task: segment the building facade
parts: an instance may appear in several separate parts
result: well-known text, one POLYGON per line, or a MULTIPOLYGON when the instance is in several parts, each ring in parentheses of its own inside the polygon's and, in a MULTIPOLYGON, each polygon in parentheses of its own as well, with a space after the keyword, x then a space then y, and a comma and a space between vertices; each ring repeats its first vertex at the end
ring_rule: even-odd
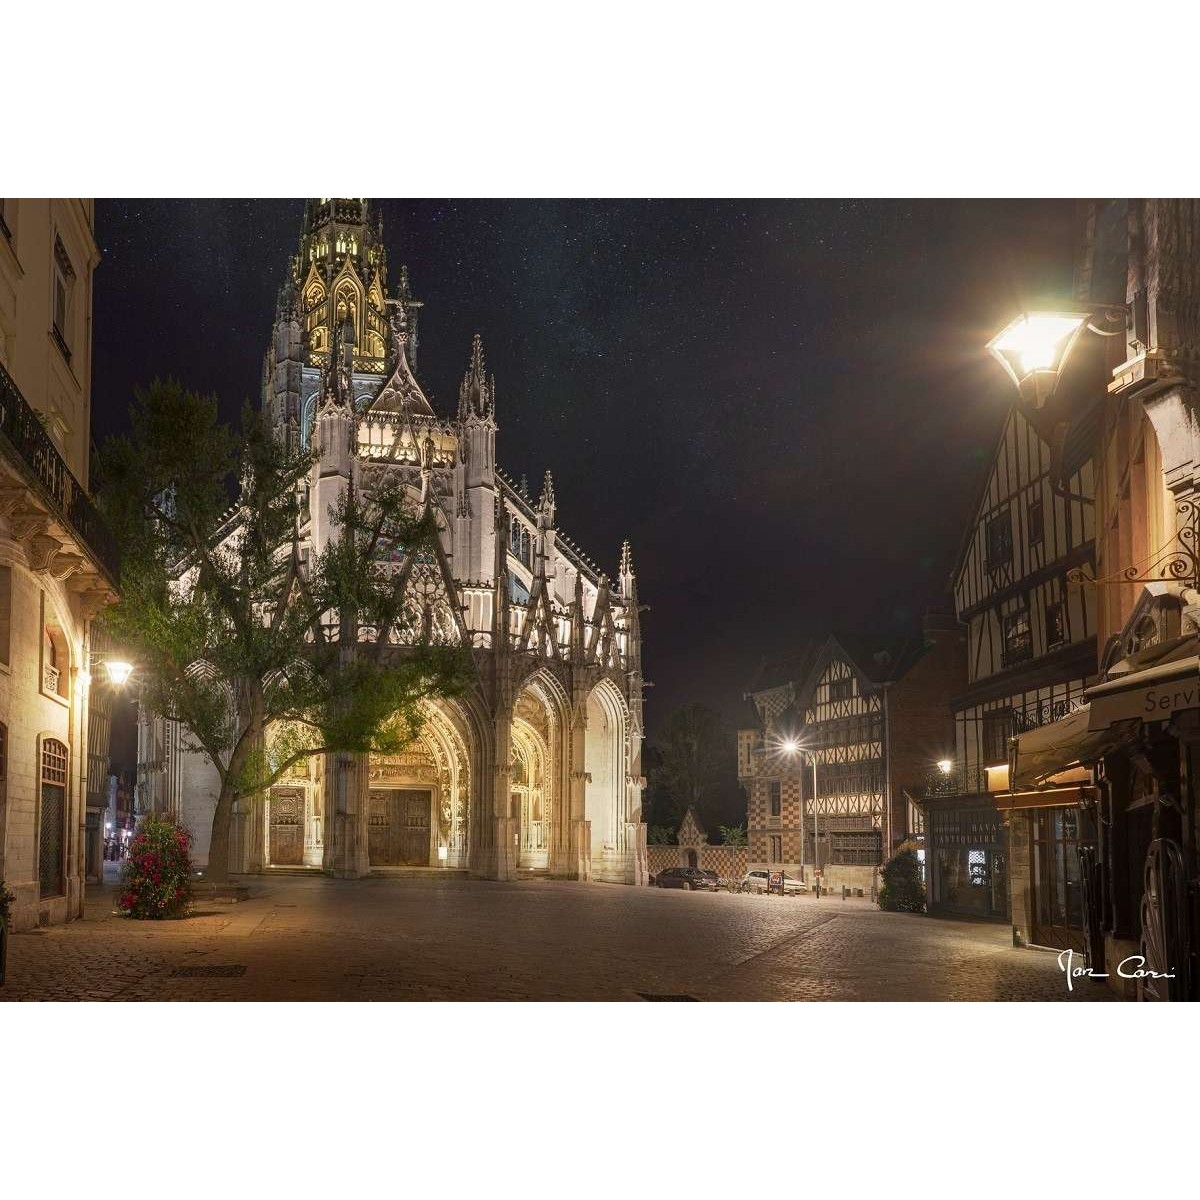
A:
POLYGON ((1017 804, 1032 794, 1075 787, 1074 820, 1090 834, 1074 855, 1082 890, 1085 960, 1110 987, 1129 998, 1180 1000, 1200 997, 1200 878, 1197 867, 1197 822, 1200 810, 1200 369, 1200 204, 1192 200, 1093 201, 1082 207, 1076 306, 1090 319, 1048 399, 1022 393, 1022 404, 1042 427, 1091 436, 1096 462, 1096 572, 1078 580, 1095 595, 1098 615, 1099 681, 1085 691, 1083 707, 1044 728, 1018 733, 1010 747, 1009 794, 1017 804), (1071 782, 1090 771, 1093 782, 1071 782), (1099 422, 1089 415, 1098 403, 1099 422))
POLYGON ((833 634, 805 656, 762 670, 750 693, 758 719, 739 730, 739 776, 748 798, 749 869, 764 868, 808 878, 819 874, 826 887, 876 888, 879 868, 902 844, 923 834, 922 798, 930 764, 943 757, 954 735, 946 698, 964 686, 964 637, 953 618, 929 616, 920 635, 896 638, 833 634), (790 754, 788 742, 800 748, 790 754))
POLYGON ((116 595, 116 551, 88 496, 93 274, 99 261, 91 200, 0 200, 0 876, 15 896, 13 923, 20 930, 81 916, 88 854, 88 761, 107 755, 106 728, 90 729, 91 694, 106 686, 91 677, 90 622, 116 595))
POLYGON ((1084 704, 1084 692, 1096 677, 1097 604, 1094 592, 1071 582, 1073 572, 1094 572, 1094 476, 1089 439, 1077 437, 1056 452, 1016 406, 1005 421, 965 536, 954 578, 955 611, 967 630, 967 691, 954 698, 955 744, 948 771, 937 773, 926 797, 929 909, 1011 920, 1016 944, 1082 945, 1083 930, 1081 896, 1073 846, 1087 831, 1063 811, 1075 807, 1070 793, 1046 795, 1033 807, 1007 808, 989 792, 987 771, 1005 766, 1012 734, 1047 724, 1084 704))
MULTIPOLYGON (((351 482, 369 493, 374 480, 396 475, 438 521, 439 550, 430 560, 408 563, 402 551, 378 566, 403 586, 414 626, 396 634, 397 653, 423 630, 436 642, 471 646, 476 668, 475 686, 461 700, 428 702, 419 740, 399 756, 315 758, 237 814, 234 860, 239 871, 314 869, 349 877, 402 868, 462 870, 497 879, 538 871, 566 878, 645 883, 647 875, 646 832, 642 817, 642 689, 639 608, 632 553, 625 542, 608 575, 574 545, 559 525, 556 489, 548 470, 537 498, 508 478, 497 463, 498 393, 476 336, 453 415, 435 412, 415 374, 420 308, 403 267, 391 283, 381 225, 365 199, 319 199, 306 205, 299 251, 287 270, 263 371, 263 404, 282 442, 314 451, 299 550, 301 564, 313 560, 338 533, 330 514, 351 482)), ((174 813, 194 831, 197 860, 205 862, 219 783, 202 756, 187 752, 187 730, 142 713, 139 728, 139 807, 174 813)))

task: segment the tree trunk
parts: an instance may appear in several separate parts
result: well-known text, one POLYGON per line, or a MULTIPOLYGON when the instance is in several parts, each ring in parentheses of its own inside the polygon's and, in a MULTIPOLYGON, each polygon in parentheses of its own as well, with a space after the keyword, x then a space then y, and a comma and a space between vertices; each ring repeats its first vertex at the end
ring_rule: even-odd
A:
POLYGON ((211 882, 223 883, 227 881, 229 872, 229 856, 230 826, 234 804, 239 796, 233 771, 227 773, 224 779, 213 816, 206 876, 211 882))

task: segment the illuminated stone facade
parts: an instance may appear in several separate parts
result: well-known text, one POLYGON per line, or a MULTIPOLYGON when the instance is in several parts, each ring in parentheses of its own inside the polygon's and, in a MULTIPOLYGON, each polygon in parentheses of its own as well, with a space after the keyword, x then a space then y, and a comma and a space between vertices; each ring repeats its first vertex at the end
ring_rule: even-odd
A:
POLYGON ((0 200, 0 877, 15 896, 12 925, 19 930, 81 916, 85 875, 101 870, 102 810, 89 804, 89 764, 99 805, 107 766, 107 720, 91 721, 107 709, 103 683, 90 680, 90 620, 115 597, 116 555, 87 494, 90 421, 92 274, 99 262, 91 199, 0 200))
MULTIPOLYGON (((555 488, 548 470, 537 499, 505 477, 496 461, 497 402, 480 337, 475 337, 453 416, 436 412, 415 376, 418 311, 403 268, 391 293, 381 226, 365 200, 309 201, 300 246, 280 294, 272 340, 264 365, 263 402, 282 441, 315 451, 299 554, 307 562, 338 534, 330 515, 351 480, 368 491, 381 474, 398 475, 418 503, 430 505, 440 529, 440 554, 405 574, 403 556, 382 568, 396 573, 433 641, 471 645, 478 671, 475 686, 462 700, 429 705, 419 742, 397 758, 314 760, 239 816, 234 862, 243 871, 309 868, 351 878, 393 869, 458 869, 498 879, 539 871, 562 877, 644 884, 648 870, 641 798, 642 679, 636 579, 628 543, 612 577, 599 570, 558 528, 555 488)), ((175 810, 194 829, 203 862, 218 788, 216 774, 199 755, 185 753, 186 730, 144 717, 140 737, 142 805, 175 810)))

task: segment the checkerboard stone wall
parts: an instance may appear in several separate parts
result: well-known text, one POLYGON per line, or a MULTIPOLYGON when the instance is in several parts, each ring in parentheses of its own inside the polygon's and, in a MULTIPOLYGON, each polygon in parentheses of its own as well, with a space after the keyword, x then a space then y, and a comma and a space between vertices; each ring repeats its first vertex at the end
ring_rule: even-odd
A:
POLYGON ((748 848, 717 845, 705 845, 690 847, 671 845, 652 845, 648 847, 649 868, 651 875, 669 867, 688 865, 688 849, 696 850, 699 868, 716 871, 722 880, 738 880, 746 873, 749 856, 748 848))

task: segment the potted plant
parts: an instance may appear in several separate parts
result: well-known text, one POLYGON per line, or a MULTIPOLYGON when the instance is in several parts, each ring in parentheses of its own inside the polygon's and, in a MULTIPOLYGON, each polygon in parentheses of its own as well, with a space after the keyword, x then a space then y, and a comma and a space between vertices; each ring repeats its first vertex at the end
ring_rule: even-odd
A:
POLYGON ((0 987, 5 981, 8 928, 11 904, 15 898, 13 894, 6 889, 4 881, 0 878, 0 987))

